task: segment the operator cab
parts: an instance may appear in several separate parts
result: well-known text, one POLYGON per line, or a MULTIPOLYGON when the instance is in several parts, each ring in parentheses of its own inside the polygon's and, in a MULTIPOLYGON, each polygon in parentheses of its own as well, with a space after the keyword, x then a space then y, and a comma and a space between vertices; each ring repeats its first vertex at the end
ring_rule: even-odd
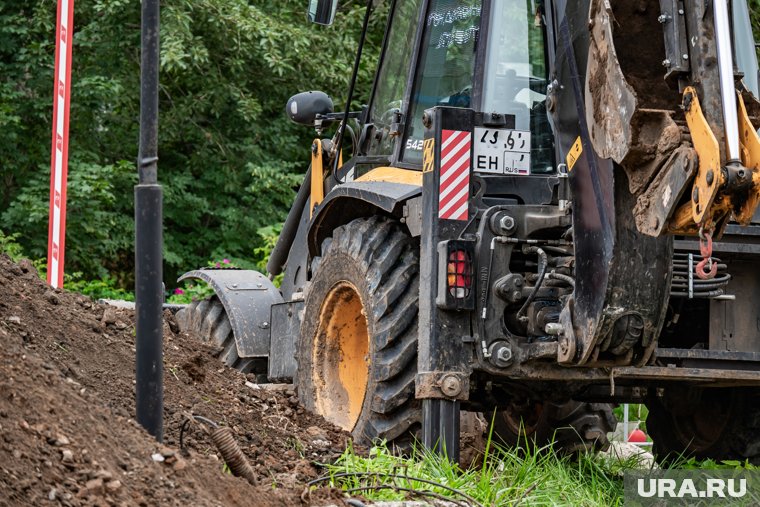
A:
MULTIPOLYGON (((555 36, 547 17, 544 0, 429 0, 395 0, 390 3, 386 32, 369 104, 360 118, 359 133, 354 140, 351 159, 341 173, 357 178, 379 165, 421 170, 424 131, 423 111, 436 106, 462 107, 508 120, 500 126, 495 121, 493 129, 475 128, 474 172, 492 176, 520 176, 557 175, 557 161, 563 159, 557 151, 547 109, 552 107, 551 98, 547 99, 550 82, 552 54, 555 36), (506 133, 496 131, 511 123, 512 117, 515 125, 506 133), (490 150, 479 150, 486 141, 493 145, 490 150)), ((737 65, 749 90, 758 96, 758 68, 751 42, 752 38, 746 4, 736 1, 733 5, 737 65)), ((310 0, 308 18, 315 23, 331 25, 337 9, 337 0, 310 0)))
POLYGON ((531 0, 514 2, 481 0, 432 0, 426 13, 420 13, 421 0, 397 0, 391 7, 389 25, 366 122, 372 126, 366 129, 366 151, 360 155, 387 157, 389 165, 417 169, 421 168, 424 131, 423 111, 436 106, 462 107, 501 117, 514 117, 514 127, 505 139, 499 139, 499 130, 480 129, 477 133, 483 140, 503 148, 474 159, 474 171, 497 175, 522 175, 553 173, 553 142, 546 111, 547 62, 544 24, 538 3, 531 0))
MULTIPOLYGON (((482 127, 475 127, 473 170, 484 177, 555 175, 555 147, 547 113, 548 62, 546 21, 542 13, 544 3, 534 0, 431 0, 425 10, 423 0, 396 0, 390 4, 386 33, 369 104, 359 121, 359 134, 354 140, 351 159, 338 173, 356 179, 376 167, 385 166, 421 170, 424 132, 423 115, 425 110, 438 106, 472 109, 488 116, 482 127)), ((308 18, 328 25, 334 15, 335 2, 312 0, 308 18)))

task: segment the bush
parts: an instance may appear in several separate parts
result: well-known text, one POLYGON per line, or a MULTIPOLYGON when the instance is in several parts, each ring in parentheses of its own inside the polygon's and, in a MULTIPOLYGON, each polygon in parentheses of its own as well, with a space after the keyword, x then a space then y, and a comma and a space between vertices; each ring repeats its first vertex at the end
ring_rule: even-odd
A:
POLYGON ((21 234, 17 233, 7 235, 0 229, 0 253, 6 254, 15 262, 24 257, 23 248, 17 242, 18 238, 21 234))
MULTIPOLYGON (((102 299, 133 301, 135 300, 134 294, 118 287, 116 279, 109 277, 104 277, 97 280, 70 280, 64 282, 64 289, 74 292, 77 292, 90 297, 95 300, 102 299)), ((81 276, 80 272, 75 274, 74 278, 81 276)))

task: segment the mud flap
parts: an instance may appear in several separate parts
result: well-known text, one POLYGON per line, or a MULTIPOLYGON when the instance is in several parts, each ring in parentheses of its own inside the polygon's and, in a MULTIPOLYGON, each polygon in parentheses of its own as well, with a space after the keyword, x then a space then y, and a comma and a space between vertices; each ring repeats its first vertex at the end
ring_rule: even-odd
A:
POLYGON ((229 269, 201 269, 186 273, 177 280, 197 279, 207 282, 213 289, 223 305, 229 319, 233 332, 239 357, 268 357, 270 346, 271 322, 270 318, 272 305, 283 303, 283 299, 279 291, 267 277, 256 271, 229 269))
POLYGON ((271 320, 272 335, 268 367, 268 378, 270 382, 281 382, 292 383, 297 371, 296 351, 304 307, 304 301, 291 301, 271 306, 271 320))

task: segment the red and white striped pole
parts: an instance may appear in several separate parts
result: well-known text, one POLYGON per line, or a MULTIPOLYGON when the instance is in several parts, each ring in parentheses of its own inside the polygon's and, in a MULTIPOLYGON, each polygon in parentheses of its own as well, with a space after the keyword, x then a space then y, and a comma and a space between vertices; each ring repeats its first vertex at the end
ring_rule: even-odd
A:
POLYGON ((74 0, 58 0, 57 17, 54 92, 51 161, 51 178, 50 189, 47 282, 54 287, 63 286, 66 209, 66 198, 69 133, 69 115, 73 29, 74 0))

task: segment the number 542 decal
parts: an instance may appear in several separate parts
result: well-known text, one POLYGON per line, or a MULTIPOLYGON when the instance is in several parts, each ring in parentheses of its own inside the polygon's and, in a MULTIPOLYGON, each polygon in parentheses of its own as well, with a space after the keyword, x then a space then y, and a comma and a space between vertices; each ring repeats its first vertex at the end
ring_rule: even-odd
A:
POLYGON ((411 138, 407 140, 406 145, 406 149, 408 150, 412 150, 421 151, 423 148, 423 141, 422 139, 416 140, 418 139, 411 139, 411 138))

